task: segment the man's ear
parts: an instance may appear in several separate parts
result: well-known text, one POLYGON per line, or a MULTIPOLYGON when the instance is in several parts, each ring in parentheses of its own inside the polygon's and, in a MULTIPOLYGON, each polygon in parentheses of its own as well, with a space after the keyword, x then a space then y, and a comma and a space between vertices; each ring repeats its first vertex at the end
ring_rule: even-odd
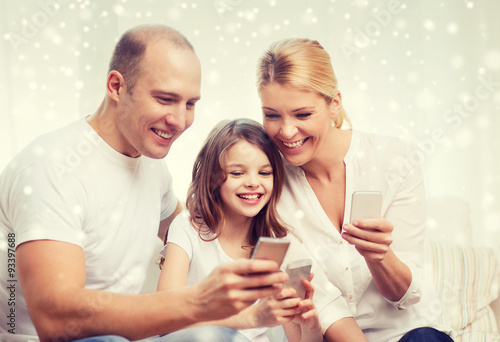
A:
POLYGON ((120 94, 122 94, 125 90, 125 83, 123 75, 120 72, 113 70, 109 73, 107 80, 106 87, 107 93, 110 98, 116 102, 119 102, 120 98, 120 94))
POLYGON ((331 118, 334 122, 335 120, 341 111, 342 105, 341 94, 339 90, 336 95, 333 97, 329 106, 331 114, 331 118))

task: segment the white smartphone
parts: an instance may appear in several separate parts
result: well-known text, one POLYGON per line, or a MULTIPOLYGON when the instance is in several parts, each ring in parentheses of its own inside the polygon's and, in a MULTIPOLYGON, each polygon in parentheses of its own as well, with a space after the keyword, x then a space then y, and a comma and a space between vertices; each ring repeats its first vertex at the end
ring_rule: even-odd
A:
POLYGON ((251 259, 267 259, 275 261, 280 267, 286 254, 288 248, 290 244, 290 240, 283 238, 260 237, 255 247, 251 256, 251 259))
POLYGON ((381 218, 382 198, 382 193, 378 191, 357 191, 352 194, 351 210, 350 217, 350 223, 358 219, 371 218, 381 218))
POLYGON ((289 280, 284 284, 284 287, 291 287, 295 289, 297 296, 303 299, 305 298, 306 290, 302 280, 309 280, 309 277, 312 265, 312 259, 306 258, 308 259, 302 259, 290 262, 287 267, 286 271, 289 276, 289 280))

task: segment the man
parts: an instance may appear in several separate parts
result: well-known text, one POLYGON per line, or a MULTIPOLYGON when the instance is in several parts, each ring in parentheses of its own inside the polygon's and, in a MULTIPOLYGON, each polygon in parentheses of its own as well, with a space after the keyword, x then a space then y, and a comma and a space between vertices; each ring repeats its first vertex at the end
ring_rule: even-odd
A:
MULTIPOLYGON (((159 26, 139 26, 124 34, 115 48, 107 78, 105 99, 95 113, 68 126, 40 137, 27 146, 7 167, 0 178, 0 230, 8 243, 0 246, 2 279, 0 296, 3 319, 0 329, 0 340, 33 340, 37 334, 41 341, 69 341, 87 337, 108 335, 112 341, 134 340, 178 330, 197 322, 227 317, 250 305, 259 298, 274 294, 278 288, 269 285, 285 282, 286 278, 273 262, 244 260, 221 266, 204 281, 196 286, 168 291, 139 295, 157 235, 163 236, 180 207, 171 187, 172 178, 161 159, 166 156, 172 144, 193 122, 195 103, 200 99, 201 68, 192 46, 180 33, 170 28, 159 26)), ((236 332, 222 329, 211 334, 211 340, 221 340, 236 332)))

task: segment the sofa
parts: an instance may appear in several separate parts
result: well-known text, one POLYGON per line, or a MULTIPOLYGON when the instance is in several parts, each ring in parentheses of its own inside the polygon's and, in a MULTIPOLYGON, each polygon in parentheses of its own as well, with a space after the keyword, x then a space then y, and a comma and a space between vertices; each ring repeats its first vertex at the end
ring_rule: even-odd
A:
MULTIPOLYGON (((433 285, 440 299, 432 308, 438 312, 438 323, 451 327, 453 331, 453 339, 458 342, 481 341, 500 341, 498 329, 500 325, 500 243, 493 247, 477 246, 472 245, 472 227, 470 221, 470 209, 468 203, 457 198, 452 197, 428 198, 428 208, 424 262, 424 283, 433 285)), ((159 273, 155 258, 151 263, 143 292, 155 291, 159 273)), ((272 342, 281 342, 285 340, 282 329, 279 327, 268 330, 268 335, 272 342)))

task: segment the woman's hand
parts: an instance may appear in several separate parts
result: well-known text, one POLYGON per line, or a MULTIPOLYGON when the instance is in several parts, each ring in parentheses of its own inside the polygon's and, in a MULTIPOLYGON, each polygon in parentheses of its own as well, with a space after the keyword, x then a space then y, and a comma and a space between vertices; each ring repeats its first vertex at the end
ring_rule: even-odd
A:
POLYGON ((354 221, 352 224, 344 224, 342 234, 342 236, 346 241, 355 246, 359 253, 367 260, 376 262, 384 260, 390 249, 390 246, 393 241, 392 232, 394 228, 391 222, 383 218, 379 218, 375 219, 362 219, 354 221))

